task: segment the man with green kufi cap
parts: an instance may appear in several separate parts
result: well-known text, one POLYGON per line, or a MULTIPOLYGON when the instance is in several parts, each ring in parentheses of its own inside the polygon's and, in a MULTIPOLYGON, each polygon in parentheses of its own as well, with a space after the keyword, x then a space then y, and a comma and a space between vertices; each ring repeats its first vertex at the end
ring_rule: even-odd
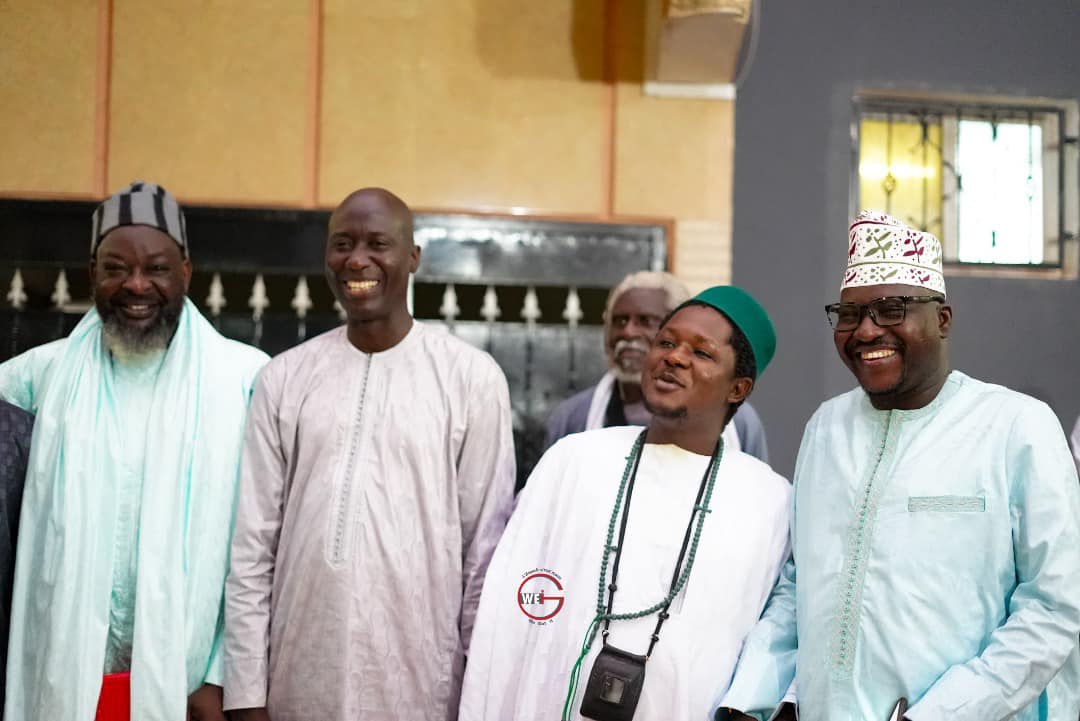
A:
POLYGON ((790 483, 757 458, 724 447, 721 436, 737 407, 747 398, 775 352, 775 334, 766 312, 747 292, 727 285, 708 289, 677 307, 663 322, 646 357, 641 389, 652 418, 647 427, 611 427, 565 436, 545 454, 531 476, 488 570, 473 635, 459 715, 462 721, 522 721, 535 718, 669 720, 704 719, 725 690, 745 636, 758 619, 788 553, 790 483))

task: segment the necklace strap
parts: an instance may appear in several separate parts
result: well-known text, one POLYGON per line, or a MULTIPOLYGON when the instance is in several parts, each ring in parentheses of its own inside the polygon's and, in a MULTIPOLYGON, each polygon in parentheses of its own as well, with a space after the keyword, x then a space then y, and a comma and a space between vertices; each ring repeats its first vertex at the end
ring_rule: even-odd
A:
POLYGON ((692 567, 712 492, 719 464, 723 454, 723 439, 719 439, 701 481, 688 522, 668 593, 660 602, 637 613, 613 614, 613 604, 632 495, 647 430, 643 432, 638 437, 627 458, 627 463, 612 512, 602 564, 598 591, 597 618, 603 620, 603 641, 606 646, 611 621, 640 618, 658 612, 657 624, 653 632, 646 658, 650 656, 658 640, 661 628, 669 616, 668 611, 673 601, 687 581, 692 567), (607 584, 608 595, 606 609, 603 600, 609 557, 611 553, 615 554, 610 585, 607 584), (616 522, 621 508, 622 514, 617 545, 612 544, 616 522))
MULTIPOLYGON (((613 609, 613 601, 617 586, 616 581, 622 556, 622 550, 629 513, 630 503, 635 483, 637 472, 643 452, 644 438, 646 433, 644 430, 639 437, 640 443, 636 443, 632 450, 632 467, 628 481, 624 478, 626 489, 625 501, 623 505, 618 544, 615 548, 615 556, 613 565, 611 582, 608 586, 608 600, 604 623, 604 634, 605 644, 610 622, 610 615, 613 609)), ((603 584, 603 577, 600 584, 603 584)))

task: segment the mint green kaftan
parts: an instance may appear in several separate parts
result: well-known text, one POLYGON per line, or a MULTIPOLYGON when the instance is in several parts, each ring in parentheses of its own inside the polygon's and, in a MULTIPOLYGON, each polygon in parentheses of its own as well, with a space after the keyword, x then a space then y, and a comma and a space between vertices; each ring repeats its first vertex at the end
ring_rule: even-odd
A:
POLYGON ((116 567, 134 559, 135 592, 131 653, 132 717, 145 721, 184 721, 187 695, 206 682, 221 684, 222 605, 245 415, 254 379, 267 357, 254 348, 223 338, 187 300, 176 332, 152 381, 152 398, 142 431, 125 416, 132 409, 118 389, 115 362, 103 343, 99 316, 92 309, 67 338, 32 350, 0 366, 0 396, 37 414, 29 462, 18 542, 7 681, 6 721, 93 721, 111 625, 123 625, 125 598, 114 599, 117 578, 122 591, 125 574, 116 567), (136 488, 139 496, 135 536, 123 532, 122 505, 133 500, 136 488), (130 556, 125 537, 137 547, 130 556), (142 481, 130 483, 133 468, 142 481))
POLYGON ((762 618, 748 640, 732 684, 720 706, 768 712, 786 692, 794 671, 797 627, 797 693, 802 721, 884 721, 900 696, 908 698, 911 721, 1076 720, 1080 709, 1080 487, 1060 423, 1047 405, 1001 386, 986 384, 954 371, 935 400, 916 411, 876 411, 860 388, 824 403, 807 425, 796 468, 793 534, 794 567, 789 566, 762 618))

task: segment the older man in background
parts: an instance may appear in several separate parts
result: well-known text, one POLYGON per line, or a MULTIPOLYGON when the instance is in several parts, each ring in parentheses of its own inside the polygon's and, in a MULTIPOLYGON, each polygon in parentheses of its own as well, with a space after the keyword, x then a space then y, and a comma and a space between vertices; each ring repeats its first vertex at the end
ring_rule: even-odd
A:
POLYGON ((90 272, 94 304, 68 337, 30 350, 0 365, 0 397, 37 415, 18 539, 7 678, 6 721, 92 720, 104 689, 115 690, 115 703, 130 704, 132 718, 174 721, 221 719, 223 598, 244 422, 253 381, 267 358, 260 350, 223 338, 186 297, 191 271, 184 217, 176 199, 161 187, 137 181, 100 204, 92 218, 90 272))
MULTIPOLYGON (((597 384, 575 394, 558 405, 547 421, 545 448, 549 448, 559 439, 569 434, 604 427, 647 424, 652 416, 645 406, 641 386, 644 358, 663 319, 691 296, 684 284, 667 272, 640 271, 627 276, 609 293, 604 314, 604 343, 609 369, 597 384)), ((750 403, 742 403, 731 422, 725 428, 725 441, 729 449, 738 449, 768 463, 766 435, 759 416, 750 403)))

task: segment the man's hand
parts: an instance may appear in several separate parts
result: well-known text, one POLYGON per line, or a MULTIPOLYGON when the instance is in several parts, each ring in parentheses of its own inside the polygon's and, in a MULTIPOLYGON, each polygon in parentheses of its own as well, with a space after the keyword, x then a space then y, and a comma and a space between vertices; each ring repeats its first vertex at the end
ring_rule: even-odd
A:
POLYGON ((223 692, 222 687, 211 684, 205 684, 189 696, 188 700, 187 717, 188 721, 226 721, 223 709, 223 692))
POLYGON ((251 708, 234 710, 229 712, 229 717, 230 721, 270 721, 270 717, 264 706, 257 708, 251 708))

